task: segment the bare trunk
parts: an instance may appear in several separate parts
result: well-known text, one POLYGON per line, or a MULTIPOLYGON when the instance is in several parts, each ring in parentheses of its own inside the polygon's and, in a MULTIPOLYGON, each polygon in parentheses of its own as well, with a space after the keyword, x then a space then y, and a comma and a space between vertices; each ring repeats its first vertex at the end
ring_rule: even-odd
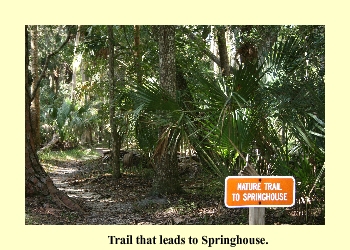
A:
MULTIPOLYGON (((85 73, 86 69, 86 64, 84 59, 81 55, 80 66, 80 73, 82 86, 86 86, 86 81, 89 81, 89 79, 85 73)), ((92 129, 90 125, 86 126, 84 126, 83 136, 84 138, 84 142, 90 145, 94 144, 93 143, 92 133, 92 129)), ((83 43, 81 42, 84 41, 84 26, 80 26, 79 29, 79 34, 80 32, 79 39, 79 43, 83 43)), ((84 98, 85 106, 87 103, 91 97, 90 98, 90 93, 89 91, 85 91, 84 94, 84 98)))
POLYGON ((116 84, 114 70, 114 43, 113 26, 108 26, 108 49, 109 53, 108 58, 108 64, 109 72, 108 70, 109 82, 109 98, 110 106, 109 110, 111 134, 111 159, 110 163, 113 171, 113 176, 115 180, 121 176, 120 169, 119 153, 121 145, 121 139, 119 134, 117 130, 115 114, 116 113, 115 102, 115 86, 116 84))
POLYGON ((137 77, 137 82, 140 86, 142 83, 142 78, 141 59, 141 53, 140 34, 140 25, 135 25, 134 28, 134 44, 135 48, 134 53, 135 61, 135 65, 137 77))
POLYGON ((32 127, 34 135, 34 141, 35 149, 39 149, 40 145, 40 89, 37 85, 39 84, 38 63, 38 28, 36 25, 32 25, 34 26, 31 26, 31 52, 32 57, 31 62, 31 68, 33 80, 32 87, 32 94, 36 88, 37 90, 34 95, 34 100, 31 104, 31 111, 32 127))
POLYGON ((175 26, 160 26, 159 31, 159 51, 160 57, 159 55, 160 63, 160 84, 162 88, 164 88, 174 99, 176 96, 176 75, 175 52, 175 26))
MULTIPOLYGON (((164 128, 160 128, 160 136, 155 155, 156 177, 153 184, 153 189, 152 191, 154 195, 160 195, 174 193, 179 193, 181 189, 179 182, 177 155, 178 143, 171 143, 173 133, 171 129, 162 127, 164 128)), ((175 53, 175 26, 159 26, 159 49, 160 71, 160 86, 164 89, 174 98, 176 98, 176 76, 175 53)))
POLYGON ((55 95, 55 99, 58 96, 59 92, 59 80, 60 72, 60 68, 57 66, 55 70, 53 71, 52 78, 52 88, 55 95))
POLYGON ((93 143, 92 129, 89 125, 88 127, 84 127, 84 131, 82 133, 80 141, 83 145, 85 144, 92 145, 93 143))
POLYGON ((74 98, 74 90, 76 86, 77 76, 77 72, 81 62, 80 59, 81 61, 80 53, 77 53, 76 51, 78 46, 80 42, 80 30, 81 26, 78 26, 78 30, 76 35, 75 42, 74 54, 73 67, 72 77, 71 86, 71 100, 75 99, 74 98))
POLYGON ((213 62, 212 67, 213 65, 213 70, 214 72, 218 72, 219 67, 221 67, 221 63, 220 58, 216 57, 218 56, 218 50, 216 42, 215 44, 214 33, 214 28, 212 25, 211 30, 211 34, 210 46, 210 50, 211 54, 209 54, 209 55, 213 62))
POLYGON ((218 42, 218 46, 220 58, 221 71, 223 76, 229 76, 230 74, 230 66, 227 51, 225 31, 225 27, 223 27, 219 26, 217 32, 218 42))

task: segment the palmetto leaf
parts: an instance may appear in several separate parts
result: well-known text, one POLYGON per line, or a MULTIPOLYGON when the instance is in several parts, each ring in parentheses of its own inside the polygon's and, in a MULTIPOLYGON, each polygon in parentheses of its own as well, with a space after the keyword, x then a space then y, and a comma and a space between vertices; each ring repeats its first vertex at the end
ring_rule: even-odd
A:
POLYGON ((279 41, 275 43, 272 49, 266 58, 264 65, 266 73, 270 73, 279 74, 283 72, 284 74, 288 74, 294 71, 298 67, 302 66, 300 58, 302 58, 303 50, 300 46, 300 38, 292 36, 288 36, 290 37, 283 38, 279 41))
POLYGON ((161 88, 157 83, 153 82, 146 82, 145 84, 141 85, 134 86, 132 96, 134 100, 136 109, 140 109, 138 108, 142 105, 144 110, 153 111, 161 111, 159 110, 168 111, 174 111, 179 110, 179 106, 175 100, 168 94, 168 92, 161 88))
POLYGON ((215 156, 208 151, 212 150, 209 145, 204 144, 201 136, 203 133, 200 128, 198 128, 198 117, 193 118, 194 111, 183 110, 180 106, 177 101, 167 94, 161 87, 154 83, 148 83, 142 86, 135 86, 133 94, 133 98, 135 102, 135 114, 139 118, 137 121, 137 135, 140 145, 148 145, 148 150, 153 149, 155 157, 165 150, 164 145, 167 145, 166 150, 175 153, 176 145, 179 145, 180 140, 188 140, 196 150, 203 163, 218 175, 223 176, 222 171, 215 156), (158 137, 159 130, 162 126, 164 132, 158 137), (148 119, 144 119, 145 115, 148 119))
POLYGON ((65 124, 67 119, 68 119, 71 112, 74 108, 70 100, 69 101, 68 99, 64 101, 61 106, 58 110, 57 117, 57 123, 59 128, 61 129, 64 125, 65 124))
MULTIPOLYGON (((310 137, 310 130, 302 121, 306 110, 302 105, 300 109, 295 109, 291 102, 281 94, 290 94, 293 89, 293 84, 288 93, 283 92, 284 84, 292 76, 294 71, 299 69, 302 63, 299 59, 303 52, 299 45, 301 39, 294 37, 287 37, 276 43, 262 64, 243 64, 233 70, 233 76, 224 79, 219 76, 214 76, 212 72, 198 71, 188 73, 187 79, 189 89, 193 98, 192 105, 181 105, 181 94, 175 99, 170 96, 154 82, 149 82, 142 86, 135 86, 133 94, 135 103, 135 114, 148 117, 152 124, 143 124, 149 128, 153 125, 153 131, 159 126, 163 126, 172 131, 171 136, 166 140, 173 140, 174 144, 183 137, 187 138, 195 149, 204 163, 219 176, 223 176, 227 168, 217 152, 221 149, 233 150, 248 155, 256 142, 262 150, 268 149, 269 154, 261 156, 276 168, 288 166, 288 159, 286 155, 290 150, 281 141, 278 134, 283 123, 289 130, 289 138, 297 138, 298 142, 303 142, 308 147, 315 148, 315 143, 310 137)), ((302 103, 308 97, 300 88, 299 94, 294 97, 296 102, 302 103)), ((160 150, 162 144, 160 139, 158 145, 160 150)), ((150 134, 156 135, 156 131, 150 134)), ((318 126, 323 126, 318 122, 318 126)))

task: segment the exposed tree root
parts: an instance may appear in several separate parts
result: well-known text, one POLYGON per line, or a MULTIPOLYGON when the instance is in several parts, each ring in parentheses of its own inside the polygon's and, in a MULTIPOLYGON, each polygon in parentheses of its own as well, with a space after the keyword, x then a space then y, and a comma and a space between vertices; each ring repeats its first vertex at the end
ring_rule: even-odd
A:
POLYGON ((56 134, 54 134, 52 139, 48 144, 41 148, 38 152, 41 152, 45 150, 51 149, 55 144, 59 142, 59 136, 56 134))
POLYGON ((61 191, 53 184, 52 179, 48 177, 47 180, 47 186, 50 193, 50 195, 54 202, 60 207, 65 207, 71 210, 76 211, 82 214, 85 214, 85 211, 75 202, 65 193, 61 191))

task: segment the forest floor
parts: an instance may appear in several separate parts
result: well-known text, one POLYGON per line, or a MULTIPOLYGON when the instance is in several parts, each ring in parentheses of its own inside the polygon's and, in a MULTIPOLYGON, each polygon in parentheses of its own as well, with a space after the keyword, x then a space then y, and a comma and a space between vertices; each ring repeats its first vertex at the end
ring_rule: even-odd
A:
MULTIPOLYGON (((94 159, 84 160, 58 160, 46 161, 43 165, 59 189, 65 192, 81 206, 87 213, 83 215, 58 207, 48 197, 27 197, 25 203, 25 224, 30 225, 135 225, 168 225, 172 224, 179 225, 189 224, 194 225, 248 225, 248 208, 233 209, 225 207, 223 199, 223 186, 212 180, 207 174, 198 174, 197 176, 187 175, 182 176, 182 181, 184 193, 180 195, 170 195, 166 197, 154 198, 148 196, 152 186, 152 169, 141 169, 133 168, 123 172, 122 177, 114 182, 107 165, 103 162, 101 157, 94 159)), ((267 208, 265 219, 267 225, 294 224, 325 224, 324 216, 313 216, 311 220, 305 223, 304 216, 297 216, 294 208, 267 208)))

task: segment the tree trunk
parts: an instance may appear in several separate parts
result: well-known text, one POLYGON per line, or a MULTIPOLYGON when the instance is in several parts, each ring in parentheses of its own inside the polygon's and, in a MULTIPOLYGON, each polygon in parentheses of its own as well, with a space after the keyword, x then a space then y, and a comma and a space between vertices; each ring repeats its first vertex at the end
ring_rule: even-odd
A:
POLYGON ((135 65, 137 77, 137 82, 140 86, 142 83, 142 77, 141 58, 141 53, 140 34, 140 25, 135 25, 134 28, 134 51, 135 65))
MULTIPOLYGON (((179 181, 177 154, 178 145, 171 144, 171 139, 173 135, 171 128, 162 127, 160 130, 159 142, 155 151, 155 157, 156 177, 154 181, 152 191, 153 195, 161 195, 175 193, 179 193, 181 189, 179 181)), ((159 49, 160 71, 160 85, 165 90, 174 98, 176 98, 176 76, 175 53, 175 26, 159 26, 159 49)))
POLYGON ((76 52, 78 45, 79 47, 80 39, 80 33, 81 27, 79 24, 75 40, 74 51, 73 68, 71 85, 71 101, 73 101, 74 97, 74 90, 76 86, 76 84, 77 72, 81 62, 80 59, 81 54, 76 52))
MULTIPOLYGON (((217 57, 217 48, 214 39, 211 39, 210 45, 210 49, 207 49, 204 41, 196 36, 196 35, 190 32, 189 31, 188 36, 189 38, 197 44, 198 44, 203 53, 211 59, 213 63, 213 68, 214 72, 217 72, 217 67, 222 67, 220 58, 217 57)), ((233 71, 233 67, 231 66, 229 66, 231 72, 233 71)))
POLYGON ((52 84, 51 86, 54 94, 54 98, 56 99, 59 93, 59 82, 60 70, 59 66, 55 66, 57 67, 53 70, 51 77, 52 84))
POLYGON ((227 51, 226 41, 225 32, 225 27, 223 27, 219 26, 217 31, 218 43, 218 47, 220 58, 221 72, 223 76, 229 76, 230 74, 230 66, 227 51))
POLYGON ((27 25, 25 28, 25 87, 26 91, 25 98, 25 196, 43 195, 45 196, 49 195, 57 205, 66 207, 72 210, 78 211, 82 213, 84 212, 80 206, 69 198, 66 194, 59 190, 54 186, 53 182, 41 165, 39 161, 35 146, 32 124, 30 108, 31 104, 31 98, 29 90, 30 86, 29 81, 29 57, 28 34, 27 25))
POLYGON ((116 93, 115 86, 116 84, 114 72, 114 41, 113 26, 108 26, 108 52, 109 50, 108 64, 109 72, 108 70, 109 82, 109 99, 110 105, 109 110, 111 134, 111 158, 110 162, 113 173, 113 178, 116 179, 121 176, 120 168, 119 153, 121 145, 121 139, 119 134, 117 130, 115 114, 116 113, 115 102, 115 91, 116 93))
POLYGON ((175 52, 175 26, 160 26, 159 31, 159 48, 160 70, 160 83, 161 87, 165 89, 175 100, 176 96, 176 75, 175 52))
POLYGON ((31 70, 33 79, 32 88, 32 94, 34 91, 34 89, 38 89, 37 90, 34 95, 34 100, 31 104, 31 111, 32 127, 34 135, 34 141, 35 149, 39 149, 40 147, 40 88, 36 86, 39 84, 38 79, 39 81, 38 66, 38 26, 34 24, 31 28, 31 70))
MULTIPOLYGON (((93 145, 92 130, 91 125, 86 125, 88 126, 84 126, 83 131, 83 139, 82 143, 84 144, 85 143, 89 145, 93 145)), ((87 75, 85 74, 86 68, 87 67, 84 59, 80 54, 80 73, 82 86, 86 86, 86 81, 89 81, 89 79, 87 75)), ((81 25, 80 27, 79 25, 79 44, 83 42, 85 38, 84 32, 86 28, 86 27, 81 25)), ((88 100, 89 102, 91 97, 89 91, 84 91, 84 102, 86 106, 88 102, 88 100)))
POLYGON ((219 66, 221 69, 221 63, 220 58, 216 57, 218 56, 218 50, 217 45, 214 38, 215 37, 214 30, 214 26, 211 27, 211 32, 210 47, 210 55, 207 51, 208 56, 211 58, 214 63, 212 63, 213 70, 216 74, 218 71, 219 66))

